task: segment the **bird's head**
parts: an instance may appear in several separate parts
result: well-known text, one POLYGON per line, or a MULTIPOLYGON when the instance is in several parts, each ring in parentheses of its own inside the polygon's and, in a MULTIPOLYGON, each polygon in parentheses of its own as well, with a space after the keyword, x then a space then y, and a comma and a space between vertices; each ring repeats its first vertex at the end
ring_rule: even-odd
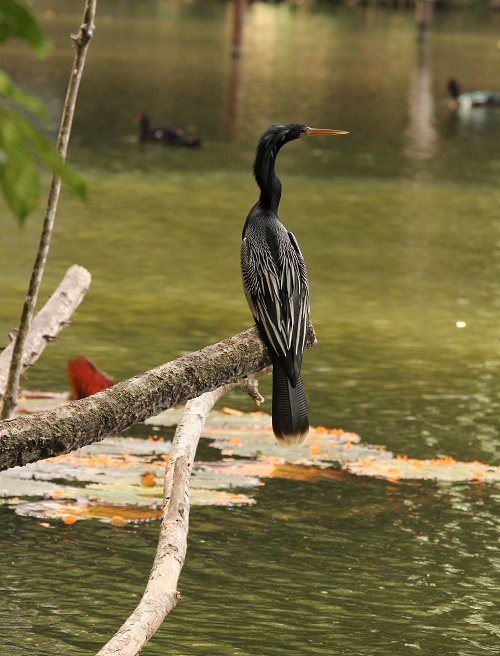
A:
POLYGON ((447 85, 447 89, 449 97, 456 99, 460 96, 460 88, 458 82, 454 79, 453 78, 448 80, 447 85))
POLYGON ((312 128, 303 124, 291 123, 292 124, 270 126, 262 135, 259 142, 258 149, 270 153, 276 154, 282 146, 289 142, 305 136, 332 136, 344 134, 348 134, 347 132, 339 130, 323 129, 312 128))
POLYGON ((281 184, 274 172, 274 163, 281 147, 287 143, 301 137, 312 136, 334 136, 348 133, 340 130, 318 129, 309 127, 303 124, 292 123, 284 125, 276 125, 268 127, 262 135, 259 141, 254 166, 254 173, 257 183, 261 190, 261 204, 264 203, 276 209, 281 195, 281 184))

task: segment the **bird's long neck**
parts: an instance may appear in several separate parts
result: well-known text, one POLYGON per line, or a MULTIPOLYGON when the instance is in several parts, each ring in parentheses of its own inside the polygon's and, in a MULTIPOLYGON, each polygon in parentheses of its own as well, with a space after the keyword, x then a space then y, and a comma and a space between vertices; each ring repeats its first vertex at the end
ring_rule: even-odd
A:
POLYGON ((281 182, 275 171, 275 161, 280 149, 281 144, 270 149, 258 148, 254 165, 254 173, 256 180, 261 192, 259 202, 262 209, 271 211, 277 213, 278 208, 281 197, 281 191, 282 187, 281 182))

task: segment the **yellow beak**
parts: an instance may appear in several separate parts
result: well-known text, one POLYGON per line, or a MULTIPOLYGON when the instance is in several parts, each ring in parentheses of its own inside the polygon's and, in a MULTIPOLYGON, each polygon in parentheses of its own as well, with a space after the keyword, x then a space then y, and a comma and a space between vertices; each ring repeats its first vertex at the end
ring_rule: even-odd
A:
POLYGON ((331 136, 349 134, 348 132, 340 130, 324 129, 319 129, 307 127, 305 131, 305 136, 326 136, 330 135, 331 136))

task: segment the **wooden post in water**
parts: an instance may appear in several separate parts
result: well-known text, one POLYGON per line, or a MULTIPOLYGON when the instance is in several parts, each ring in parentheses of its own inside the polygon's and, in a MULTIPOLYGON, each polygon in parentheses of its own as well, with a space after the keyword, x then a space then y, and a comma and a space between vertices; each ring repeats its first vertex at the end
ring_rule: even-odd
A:
POLYGON ((243 28, 245 17, 247 2, 247 0, 233 0, 234 12, 232 46, 232 57, 238 57, 241 55, 243 32, 243 28))

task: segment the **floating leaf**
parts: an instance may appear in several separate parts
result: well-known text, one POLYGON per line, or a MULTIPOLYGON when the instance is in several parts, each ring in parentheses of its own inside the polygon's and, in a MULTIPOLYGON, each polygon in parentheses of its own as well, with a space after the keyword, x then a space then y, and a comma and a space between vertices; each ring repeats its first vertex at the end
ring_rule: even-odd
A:
POLYGON ((67 373, 72 391, 72 395, 73 399, 81 399, 85 398, 110 387, 114 384, 112 379, 108 375, 101 371, 89 360, 84 356, 81 355, 76 358, 67 362, 67 373))
POLYGON ((79 520, 92 519, 108 522, 116 526, 124 526, 131 522, 146 522, 161 519, 161 510, 147 507, 125 507, 121 508, 114 505, 108 505, 89 502, 81 505, 75 503, 51 501, 46 500, 22 504, 16 508, 16 513, 22 516, 35 517, 41 519, 58 519, 69 525, 73 524, 79 520))
MULTIPOLYGON (((314 484, 321 480, 344 480, 355 475, 380 477, 394 483, 404 480, 468 481, 478 484, 500 481, 500 468, 477 462, 457 462, 451 456, 427 460, 414 459, 404 455, 394 455, 381 447, 363 444, 358 435, 339 429, 312 429, 305 446, 284 449, 276 443, 272 433, 271 418, 263 413, 228 414, 222 411, 214 411, 209 415, 203 435, 221 452, 221 461, 195 463, 191 479, 190 499, 192 504, 231 505, 256 503, 252 494, 270 478, 281 478, 314 484), (235 488, 248 490, 248 494, 231 492, 235 488)), ((17 512, 42 518, 55 517, 97 518, 119 526, 131 521, 144 521, 161 517, 162 483, 171 444, 167 439, 149 437, 145 439, 126 437, 113 437, 71 453, 0 473, 0 496, 9 497, 17 512), (13 497, 45 496, 45 501, 34 503, 14 503, 13 497)), ((179 423, 183 408, 176 408, 165 412, 146 423, 169 426, 179 423)), ((59 396, 52 404, 66 402, 59 396)), ((21 406, 29 401, 20 400, 21 406)))
POLYGON ((143 487, 147 487, 149 488, 154 487, 157 485, 155 473, 147 472, 141 476, 141 484, 143 487))
POLYGON ((449 457, 439 459, 422 460, 408 459, 402 460, 397 458, 391 459, 377 459, 346 463, 346 470, 353 474, 360 475, 382 477, 394 482, 404 479, 431 480, 455 482, 460 481, 471 481, 494 482, 500 481, 500 468, 477 462, 458 462, 449 457))

